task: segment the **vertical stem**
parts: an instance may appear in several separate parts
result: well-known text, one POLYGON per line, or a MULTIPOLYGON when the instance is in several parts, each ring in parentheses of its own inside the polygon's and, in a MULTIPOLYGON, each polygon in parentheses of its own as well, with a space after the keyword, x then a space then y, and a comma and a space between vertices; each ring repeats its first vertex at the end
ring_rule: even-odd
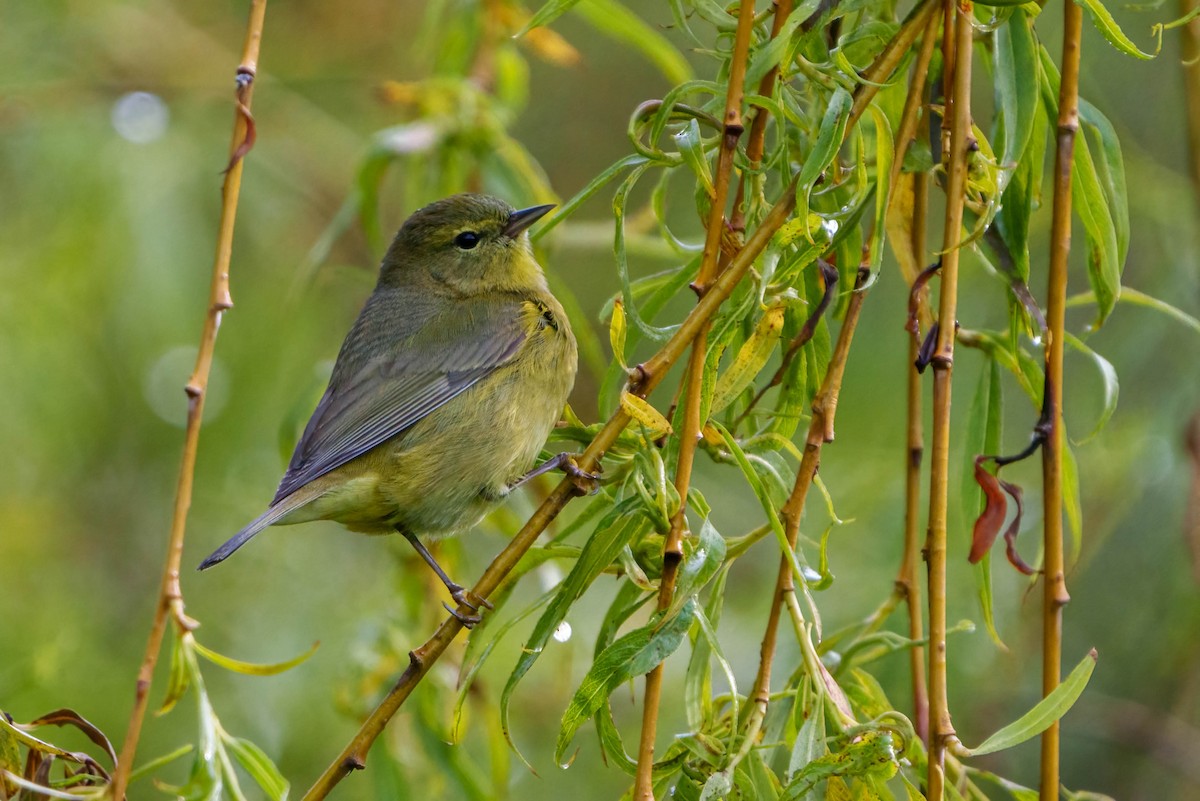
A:
MULTIPOLYGON (((906 491, 903 553, 896 585, 906 604, 910 640, 919 641, 924 637, 922 616, 921 589, 918 580, 920 545, 920 479, 924 450, 922 419, 923 410, 921 377, 915 366, 919 344, 915 336, 909 338, 907 372, 907 437, 905 457, 906 491)), ((901 171, 903 160, 915 133, 933 52, 937 41, 941 10, 939 6, 927 21, 896 136, 895 154, 889 187, 894 187, 901 171)), ((929 707, 925 664, 926 650, 922 647, 912 647, 909 653, 913 703, 913 723, 919 737, 928 739, 929 707)), ((926 220, 928 193, 928 177, 924 172, 913 175, 913 207, 909 245, 917 265, 924 264, 926 248, 926 220)), ((919 299, 919 318, 929 321, 928 290, 924 290, 919 299)))
MULTIPOLYGON (((1045 359, 1045 394, 1042 420, 1045 427, 1045 438, 1042 449, 1043 463, 1044 568, 1042 694, 1049 694, 1060 683, 1062 634, 1062 609, 1069 600, 1065 584, 1062 514, 1062 425, 1064 326, 1068 257, 1070 251, 1072 194, 1071 179, 1073 154, 1078 122, 1078 86, 1081 39, 1082 9, 1070 0, 1064 0, 1064 22, 1062 68, 1058 111, 1047 313, 1048 332, 1045 359)), ((1041 737, 1040 799, 1057 799, 1059 791, 1059 724, 1056 720, 1041 737)))
POLYGON ((939 328, 935 353, 931 362, 934 374, 929 523, 926 551, 928 565, 930 658, 929 671, 929 694, 930 718, 927 797, 932 801, 941 801, 944 793, 944 762, 946 746, 954 734, 947 698, 946 625, 946 551, 952 369, 956 322, 957 286, 964 197, 970 136, 970 114, 972 3, 965 2, 957 6, 951 5, 954 21, 952 43, 954 54, 952 91, 948 101, 950 108, 950 145, 946 191, 947 199, 942 248, 943 252, 939 306, 939 328))
MULTIPOLYGON (((707 223, 706 239, 697 278, 693 288, 701 299, 707 293, 716 276, 722 250, 721 241, 725 226, 725 210, 738 141, 744 130, 741 112, 744 93, 744 82, 754 18, 754 0, 741 0, 730 65, 730 72, 723 123, 724 129, 716 167, 714 193, 707 223)), ((657 611, 662 612, 670 607, 674 595, 678 566, 682 558, 682 538, 687 525, 686 513, 693 463, 701 426, 700 413, 703 374, 707 353, 707 335, 711 324, 707 320, 692 343, 683 398, 684 416, 674 485, 679 497, 679 506, 673 517, 663 548, 663 569, 657 602, 657 611)), ((652 769, 664 665, 660 663, 646 675, 643 703, 643 715, 633 798, 637 801, 653 801, 652 769)))
MULTIPOLYGON (((765 147, 765 134, 770 115, 766 109, 759 107, 754 112, 748 139, 746 154, 750 168, 749 173, 757 172, 760 166, 765 147)), ((730 226, 734 232, 743 232, 745 228, 745 193, 748 173, 743 173, 740 177, 731 215, 730 226)), ((776 38, 793 9, 793 0, 775 0, 771 39, 776 38)), ((773 94, 778 75, 778 65, 773 65, 759 82, 758 95, 768 98, 773 94)))
MULTIPOLYGON (((821 387, 812 404, 812 414, 806 436, 804 449, 793 487, 780 513, 789 547, 794 549, 798 540, 800 522, 806 504, 807 494, 817 472, 824 443, 833 440, 835 412, 849 351, 865 295, 864 286, 869 275, 869 269, 860 268, 853 293, 821 387)), ((781 558, 766 629, 760 649, 760 663, 753 688, 749 696, 756 709, 754 720, 761 722, 765 716, 769 697, 771 669, 777 641, 777 633, 783 604, 795 594, 795 586, 789 559, 785 553, 781 558)))
POLYGON ((181 630, 186 631, 196 625, 184 615, 179 573, 188 511, 190 507, 196 457, 205 396, 218 331, 223 313, 232 306, 228 277, 244 156, 254 141, 253 121, 249 112, 265 14, 266 0, 252 0, 240 64, 237 71, 237 107, 230 150, 230 160, 223 184, 221 213, 208 304, 195 366, 185 388, 188 404, 187 425, 166 558, 152 625, 136 684, 134 701, 129 724, 112 779, 112 797, 119 800, 124 798, 148 702, 149 691, 165 632, 168 614, 172 615, 181 630))
MULTIPOLYGON (((907 429, 904 546, 901 566, 897 584, 903 594, 907 609, 910 640, 919 641, 923 638, 921 591, 917 579, 920 550, 920 482, 924 448, 922 424, 922 396, 921 377, 915 366, 919 345, 916 336, 910 336, 907 367, 907 429)), ((912 647, 910 651, 910 666, 913 700, 913 720, 918 736, 928 738, 929 701, 926 684, 925 651, 924 647, 912 647)), ((919 173, 914 176, 914 196, 911 241, 912 250, 919 263, 923 263, 925 248, 925 229, 928 187, 927 175, 919 173)), ((914 90, 920 91, 920 85, 914 85, 914 90)), ((923 297, 922 304, 928 303, 923 297)))

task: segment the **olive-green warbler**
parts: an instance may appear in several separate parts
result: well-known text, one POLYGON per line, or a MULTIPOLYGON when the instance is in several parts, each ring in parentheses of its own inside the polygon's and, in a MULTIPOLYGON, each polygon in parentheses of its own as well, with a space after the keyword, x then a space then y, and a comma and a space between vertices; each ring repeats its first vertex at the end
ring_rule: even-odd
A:
MULTIPOLYGON (((445 536, 474 525, 514 487, 533 475, 556 467, 573 468, 565 454, 525 475, 561 414, 577 372, 577 345, 562 306, 550 292, 525 231, 552 206, 518 209, 486 195, 461 194, 432 203, 410 215, 383 257, 378 283, 341 347, 328 386, 307 425, 269 508, 201 563, 201 571, 225 559, 265 527, 328 519, 363 533, 401 532, 438 574, 458 603, 477 609, 464 589, 449 579, 418 539, 445 536)), ((469 625, 479 616, 460 616, 469 625)))

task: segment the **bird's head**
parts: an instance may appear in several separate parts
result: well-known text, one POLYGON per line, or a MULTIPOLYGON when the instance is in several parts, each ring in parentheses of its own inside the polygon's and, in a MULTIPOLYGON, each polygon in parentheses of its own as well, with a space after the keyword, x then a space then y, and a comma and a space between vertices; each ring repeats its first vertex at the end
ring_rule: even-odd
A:
POLYGON ((533 256, 526 230, 554 206, 544 205, 518 210, 498 198, 480 194, 459 194, 432 203, 413 213, 401 227, 383 260, 381 277, 383 281, 409 282, 430 279, 463 294, 476 294, 492 291, 544 290, 546 286, 543 273, 533 256))

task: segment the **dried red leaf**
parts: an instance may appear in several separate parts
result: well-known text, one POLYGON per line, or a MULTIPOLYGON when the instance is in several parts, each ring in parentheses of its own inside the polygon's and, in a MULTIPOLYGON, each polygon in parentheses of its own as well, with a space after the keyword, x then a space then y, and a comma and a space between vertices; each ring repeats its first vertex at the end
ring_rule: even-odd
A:
POLYGON ((1013 499, 1016 505, 1016 514, 1005 531, 1004 538, 1006 545, 1006 553, 1008 560, 1012 566, 1025 575, 1033 575, 1034 569, 1022 560, 1016 550, 1016 537, 1019 531, 1021 517, 1023 512, 1022 491, 1021 487, 997 478, 998 483, 1013 499))
POLYGON ((992 457, 981 455, 975 458, 974 478, 985 494, 985 508, 975 521, 969 558, 970 564, 978 563, 990 549, 998 535, 1006 514, 1006 500, 998 479, 984 468, 983 463, 992 457))

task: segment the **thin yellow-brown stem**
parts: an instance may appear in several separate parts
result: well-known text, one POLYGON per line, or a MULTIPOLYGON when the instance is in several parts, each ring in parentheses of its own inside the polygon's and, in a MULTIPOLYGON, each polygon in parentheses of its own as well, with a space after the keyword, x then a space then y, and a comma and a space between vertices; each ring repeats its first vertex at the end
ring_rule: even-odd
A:
POLYGON ((852 117, 857 118, 864 112, 878 90, 877 84, 886 82, 899 66, 938 7, 936 0, 924 0, 909 13, 897 32, 879 54, 862 74, 863 81, 855 90, 852 108, 852 117))
MULTIPOLYGON (((740 7, 730 66, 730 73, 723 119, 723 133, 714 180, 714 194, 707 224, 705 245, 694 289, 702 298, 717 274, 722 254, 721 240, 725 227, 725 210, 738 142, 744 129, 741 112, 744 92, 744 82, 754 18, 754 2, 743 0, 740 7)), ((682 558, 682 538, 687 525, 686 510, 695 453, 701 425, 700 412, 704 366, 707 354, 707 336, 709 325, 706 321, 692 343, 683 392, 684 413, 674 485, 680 501, 663 545, 663 567, 656 608, 661 612, 669 608, 673 600, 678 566, 682 558)), ((646 675, 643 701, 643 713, 633 797, 639 801, 653 801, 652 769, 664 666, 660 663, 646 675)))
MULTIPOLYGON (((794 209, 796 184, 794 180, 782 192, 780 198, 675 333, 649 360, 635 368, 629 390, 644 397, 654 389, 728 297, 794 209)), ((371 713, 350 742, 304 795, 303 801, 322 799, 351 771, 365 767, 368 750, 393 716, 462 628, 460 620, 450 615, 422 646, 410 653, 410 664, 387 695, 371 713)), ((513 539, 493 561, 470 592, 478 598, 487 598, 546 528, 577 493, 572 479, 564 479, 548 496, 513 539)), ((578 464, 585 471, 594 470, 605 452, 630 422, 630 416, 619 408, 601 429, 579 458, 578 464)), ((465 607, 458 610, 463 616, 472 610, 465 607)))
MULTIPOLYGON (((1196 203, 1200 205, 1200 16, 1186 23, 1181 30, 1181 39, 1184 86, 1184 102, 1187 118, 1188 153, 1191 176, 1196 203)), ((1184 16, 1195 9, 1200 0, 1180 0, 1179 5, 1180 16, 1184 16)))
MULTIPOLYGON (((921 468, 924 450, 922 419, 923 411, 921 377, 915 366, 919 345, 917 337, 909 337, 907 371, 907 441, 905 465, 906 477, 904 543, 901 565, 896 585, 906 604, 910 639, 919 642, 923 637, 921 591, 918 576, 920 552, 920 530, 921 468)), ((929 701, 926 683, 925 648, 918 646, 910 649, 910 667, 913 701, 913 722, 919 737, 928 738, 929 701)), ((928 180, 924 173, 914 175, 914 195, 911 240, 911 247, 919 263, 923 263, 925 248, 925 230, 928 180)), ((919 303, 927 307, 927 292, 922 292, 919 303)))
MULTIPOLYGON (((920 342, 914 335, 909 341, 907 368, 907 437, 905 455, 906 482, 903 554, 895 585, 906 606, 910 640, 920 641, 924 635, 921 587, 918 578, 920 551, 920 480, 924 449, 922 418, 923 412, 921 378, 915 366, 920 342)), ((907 150, 914 138, 931 60, 938 37, 941 14, 940 8, 928 17, 896 135, 895 155, 889 188, 894 190, 907 150)), ((913 723, 919 737, 927 740, 929 711, 924 647, 917 646, 909 649, 910 669, 913 703, 913 723)), ((924 264, 926 247, 925 237, 928 184, 928 176, 923 172, 913 175, 913 203, 909 245, 917 265, 924 264)), ((927 328, 930 317, 928 291, 923 289, 918 298, 918 318, 927 328)))
MULTIPOLYGON (((934 12, 926 20, 921 44, 911 78, 909 91, 907 95, 895 137, 895 155, 890 173, 889 190, 894 189, 898 177, 902 169, 905 156, 915 136, 919 119, 918 112, 923 104, 924 92, 929 67, 938 37, 937 33, 941 16, 941 9, 931 2, 934 12)), ((923 246, 917 253, 919 264, 924 249, 923 246)))
MULTIPOLYGON (((833 439, 834 408, 840 388, 845 361, 865 293, 856 286, 821 389, 813 403, 813 414, 793 489, 781 511, 781 520, 793 548, 798 537, 799 523, 806 501, 808 489, 816 473, 822 444, 833 439)), ((778 628, 785 599, 794 594, 794 584, 787 556, 781 558, 774 595, 761 645, 759 666, 749 698, 756 708, 750 722, 763 720, 769 699, 772 666, 777 644, 778 628)), ((878 85, 889 79, 900 60, 895 53, 902 52, 890 42, 864 74, 872 76, 871 83, 863 83, 856 91, 845 133, 848 137, 878 91, 878 85), (881 64, 891 65, 886 70, 881 64)), ((937 7, 935 0, 927 0, 911 12, 892 41, 905 41, 909 47, 937 7)))
MULTIPOLYGON (((864 267, 859 269, 857 280, 822 385, 812 403, 812 415, 805 439, 805 445, 793 487, 779 514, 789 547, 794 549, 798 540, 800 522, 806 502, 807 494, 818 469, 823 445, 833 440, 836 408, 849 351, 866 291, 864 287, 870 271, 864 267)), ((790 562, 785 553, 781 558, 766 630, 762 639, 759 668, 749 697, 756 708, 755 721, 764 719, 769 698, 771 673, 783 605, 795 594, 795 585, 790 562)))
POLYGON ((946 747, 955 734, 948 707, 946 639, 946 557, 952 369, 956 326, 958 267, 970 137, 970 111, 972 11, 971 3, 967 2, 954 7, 953 46, 955 53, 950 109, 950 143, 946 190, 947 199, 943 236, 938 338, 931 363, 934 374, 928 529, 926 544, 929 603, 929 733, 927 797, 932 801, 942 801, 945 784, 944 761, 946 747))
POLYGON ((266 0, 252 0, 241 59, 237 72, 237 105, 228 166, 223 183, 221 213, 207 309, 200 340, 196 363, 185 387, 188 409, 183 451, 165 563, 151 630, 136 682, 134 705, 112 781, 112 798, 124 799, 146 711, 151 683, 165 633, 168 615, 172 617, 183 632, 196 626, 185 614, 179 579, 187 516, 191 501, 194 471, 205 396, 218 331, 223 313, 232 307, 229 278, 232 244, 244 157, 254 139, 253 120, 249 111, 265 16, 266 0))
MULTIPOLYGON (((1062 425, 1064 328, 1068 261, 1071 240, 1072 162, 1078 123, 1078 89, 1082 20, 1082 9, 1076 3, 1064 0, 1064 21, 1062 66, 1057 127, 1047 307, 1047 339, 1045 355, 1045 389, 1041 424, 1045 438, 1042 445, 1043 469, 1044 569, 1042 672, 1043 695, 1047 695, 1059 685, 1061 676, 1062 612, 1069 599, 1065 583, 1062 513, 1062 425)), ((1041 736, 1040 798, 1044 801, 1059 798, 1059 724, 1056 720, 1041 736)))
MULTIPOLYGON (((748 175, 755 172, 759 169, 765 149, 765 134, 770 115, 766 108, 757 107, 752 118, 747 144, 746 155, 750 168, 747 172, 743 172, 740 176, 730 221, 730 228, 737 233, 743 232, 745 228, 745 195, 748 175)), ((793 9, 793 0, 778 0, 774 5, 774 14, 770 39, 776 38, 793 9)), ((778 65, 774 65, 759 82, 758 94, 764 98, 773 95, 779 72, 778 65)))

